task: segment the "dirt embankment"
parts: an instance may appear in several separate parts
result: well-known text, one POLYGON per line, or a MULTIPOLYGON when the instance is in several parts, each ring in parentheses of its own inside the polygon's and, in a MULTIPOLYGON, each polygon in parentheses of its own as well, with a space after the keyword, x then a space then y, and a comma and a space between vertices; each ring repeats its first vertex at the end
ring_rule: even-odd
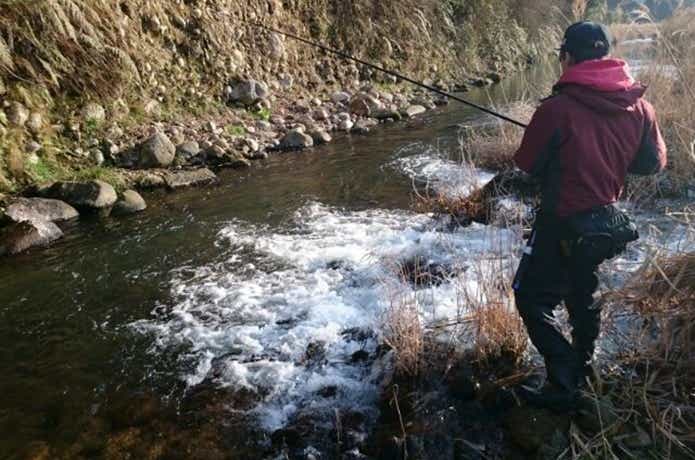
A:
POLYGON ((112 1, 58 0, 54 2, 24 2, 1 0, 0 15, 0 193, 17 192, 32 184, 58 180, 103 179, 119 187, 124 175, 112 168, 134 166, 117 158, 130 149, 138 138, 175 125, 179 132, 167 133, 174 143, 210 141, 198 133, 205 121, 214 120, 221 126, 209 130, 225 141, 221 147, 234 158, 249 154, 243 150, 266 151, 299 121, 305 128, 340 129, 343 119, 323 124, 313 109, 328 101, 328 118, 343 112, 351 116, 342 126, 348 132, 358 120, 374 114, 349 104, 368 82, 373 96, 403 113, 412 101, 394 101, 390 95, 407 92, 396 81, 252 25, 259 22, 311 38, 388 67, 446 87, 464 89, 471 84, 487 84, 541 56, 556 37, 550 32, 556 21, 552 6, 564 7, 566 1, 550 1, 541 9, 537 2, 433 0, 396 2, 315 0, 311 1, 156 1, 134 0, 112 1), (243 100, 229 99, 238 82, 259 81, 262 89, 243 100), (266 137, 256 134, 258 119, 272 123, 266 137), (340 90, 347 96, 330 97, 340 90), (298 121, 296 114, 310 115, 298 121))

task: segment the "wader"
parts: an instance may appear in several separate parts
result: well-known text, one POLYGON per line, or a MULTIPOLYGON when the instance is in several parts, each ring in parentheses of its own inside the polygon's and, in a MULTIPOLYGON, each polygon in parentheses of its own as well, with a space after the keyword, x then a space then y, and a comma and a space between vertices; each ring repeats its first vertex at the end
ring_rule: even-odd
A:
POLYGON ((516 304, 532 342, 544 358, 549 383, 573 394, 588 374, 595 347, 595 342, 600 332, 601 314, 600 309, 594 305, 594 294, 598 286, 597 269, 602 262, 623 251, 627 242, 637 239, 637 231, 626 216, 611 205, 582 214, 576 218, 563 219, 539 213, 519 266, 514 282, 516 304), (555 320, 553 312, 563 300, 568 311, 572 329, 571 342, 565 338, 555 320))

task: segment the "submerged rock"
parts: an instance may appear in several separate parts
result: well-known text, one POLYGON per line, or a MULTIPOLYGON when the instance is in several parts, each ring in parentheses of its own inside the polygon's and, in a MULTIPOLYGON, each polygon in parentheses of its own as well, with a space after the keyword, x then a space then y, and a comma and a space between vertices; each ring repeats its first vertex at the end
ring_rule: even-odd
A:
POLYGON ((54 223, 46 221, 24 221, 7 226, 0 234, 0 255, 12 255, 20 253, 34 247, 43 247, 62 237, 63 233, 54 223))
POLYGON ((84 182, 57 182, 42 192, 44 197, 62 200, 79 209, 99 209, 108 208, 115 204, 118 198, 115 189, 108 183, 98 180, 84 182))
POLYGON ((171 189, 216 183, 218 180, 217 176, 208 168, 194 169, 196 170, 182 171, 168 174, 165 178, 166 185, 171 189))
POLYGON ((139 152, 138 165, 142 168, 165 168, 172 164, 175 157, 176 148, 166 135, 162 133, 156 133, 140 145, 139 152))
POLYGON ((311 132, 310 134, 313 140, 315 145, 320 145, 332 142, 332 137, 326 131, 321 129, 318 129, 311 132))
POLYGON ((47 221, 51 222, 64 221, 79 217, 78 211, 71 206, 64 202, 59 200, 43 198, 17 198, 10 203, 5 211, 3 220, 10 221, 16 223, 26 221, 47 221))
POLYGON ((144 211, 147 207, 146 202, 139 193, 133 190, 125 190, 120 198, 113 207, 112 212, 113 215, 126 215, 144 211))
POLYGON ((403 111, 403 115, 406 117, 411 118, 426 112, 427 109, 424 106, 420 105, 412 105, 408 107, 403 111))

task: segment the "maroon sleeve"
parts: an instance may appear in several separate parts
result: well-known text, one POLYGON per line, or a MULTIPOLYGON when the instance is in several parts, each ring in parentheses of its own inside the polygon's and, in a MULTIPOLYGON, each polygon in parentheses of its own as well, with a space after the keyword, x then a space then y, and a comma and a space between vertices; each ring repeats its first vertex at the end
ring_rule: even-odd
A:
POLYGON ((552 142, 558 132, 557 126, 558 121, 553 109, 553 100, 549 99, 542 104, 536 111, 533 116, 531 121, 525 131, 521 145, 514 156, 514 162, 520 169, 530 174, 536 175, 542 171, 548 156, 552 142))
POLYGON ((653 106, 648 101, 643 101, 643 109, 645 118, 644 125, 645 126, 641 142, 637 152, 633 160, 628 169, 629 173, 641 175, 648 175, 655 174, 661 171, 666 167, 667 161, 667 149, 660 131, 653 106))

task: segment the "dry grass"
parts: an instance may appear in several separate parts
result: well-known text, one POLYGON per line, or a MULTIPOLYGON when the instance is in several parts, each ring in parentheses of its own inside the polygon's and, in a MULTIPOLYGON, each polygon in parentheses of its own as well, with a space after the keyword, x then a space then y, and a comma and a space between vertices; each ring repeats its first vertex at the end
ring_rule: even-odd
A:
MULTIPOLYGON (((486 126, 464 127, 459 139, 460 149, 463 161, 473 164, 477 167, 494 171, 505 171, 514 167, 513 156, 520 144, 525 131, 514 125, 504 122, 496 122, 486 126)), ((530 101, 524 101, 501 109, 502 112, 524 123, 528 123, 535 109, 530 101)))
POLYGON ((695 9, 685 10, 665 22, 659 23, 613 25, 612 29, 616 35, 625 38, 655 37, 657 39, 654 60, 650 67, 640 75, 640 79, 649 86, 647 97, 655 107, 662 131, 669 150, 669 164, 666 175, 654 178, 633 179, 632 189, 635 199, 682 192, 692 183, 695 176, 695 55, 692 51, 692 44, 695 40, 695 9))
POLYGON ((408 294, 397 294, 392 296, 390 304, 383 316, 383 341, 395 352, 395 369, 397 374, 401 376, 416 377, 421 373, 424 356, 425 340, 425 329, 420 314, 416 297, 408 294))

